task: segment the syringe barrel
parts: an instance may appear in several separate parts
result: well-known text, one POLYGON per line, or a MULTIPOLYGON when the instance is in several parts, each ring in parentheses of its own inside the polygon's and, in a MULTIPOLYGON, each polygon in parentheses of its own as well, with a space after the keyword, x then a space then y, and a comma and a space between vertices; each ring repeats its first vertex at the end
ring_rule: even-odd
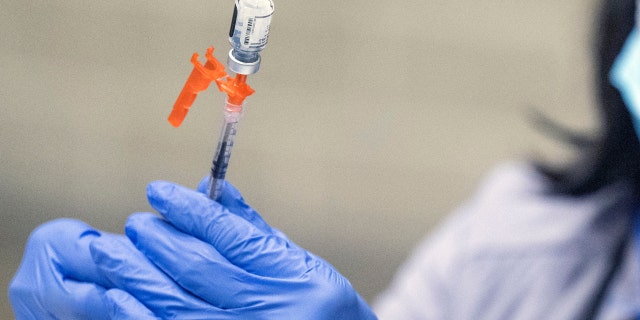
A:
POLYGON ((242 111, 242 105, 235 105, 228 102, 229 100, 225 101, 224 118, 224 122, 214 157, 212 163, 209 196, 212 200, 217 200, 220 194, 223 182, 225 178, 235 137, 237 132, 237 127, 242 111))

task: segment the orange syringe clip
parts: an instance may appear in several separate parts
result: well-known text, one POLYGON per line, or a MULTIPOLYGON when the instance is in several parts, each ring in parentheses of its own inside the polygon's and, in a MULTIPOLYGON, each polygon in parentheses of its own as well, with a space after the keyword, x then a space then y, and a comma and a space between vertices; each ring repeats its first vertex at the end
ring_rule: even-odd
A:
POLYGON ((205 56, 207 61, 203 66, 198 60, 198 53, 193 53, 191 60, 194 67, 181 92, 174 105, 171 113, 167 120, 175 127, 180 126, 187 114, 190 108, 194 102, 199 92, 207 89, 211 82, 228 77, 224 65, 213 56, 214 47, 208 47, 205 56))
POLYGON ((228 97, 228 102, 234 105, 241 105, 248 96, 252 95, 255 91, 246 83, 247 75, 240 74, 236 74, 235 78, 229 77, 216 79, 216 83, 220 91, 227 93, 228 97))

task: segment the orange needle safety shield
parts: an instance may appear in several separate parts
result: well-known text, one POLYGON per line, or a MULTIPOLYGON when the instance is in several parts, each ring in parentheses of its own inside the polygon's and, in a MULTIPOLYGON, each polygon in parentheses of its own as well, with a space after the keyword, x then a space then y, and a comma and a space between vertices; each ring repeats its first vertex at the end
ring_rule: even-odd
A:
POLYGON ((199 61, 197 52, 192 55, 191 62, 194 67, 173 107, 172 111, 167 120, 175 127, 179 127, 183 121, 199 93, 207 89, 212 81, 215 81, 220 91, 227 93, 229 102, 236 105, 241 105, 247 97, 255 92, 246 82, 247 75, 237 74, 235 78, 228 77, 223 64, 213 56, 214 47, 209 47, 206 52, 205 56, 207 61, 203 66, 199 61))

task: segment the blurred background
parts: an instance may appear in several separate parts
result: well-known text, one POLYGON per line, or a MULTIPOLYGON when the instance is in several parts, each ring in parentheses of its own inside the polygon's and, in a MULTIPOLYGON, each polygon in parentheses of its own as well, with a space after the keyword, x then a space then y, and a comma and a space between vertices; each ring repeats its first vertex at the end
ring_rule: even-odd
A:
MULTIPOLYGON (((286 232, 293 240, 334 264, 367 300, 373 301, 414 247, 438 222, 467 198, 487 170, 504 160, 538 157, 558 162, 571 156, 570 150, 537 132, 527 115, 535 107, 557 121, 577 130, 592 130, 596 123, 591 86, 590 36, 597 0, 536 1, 463 0, 347 1, 277 1, 269 45, 263 53, 262 71, 248 80, 257 93, 250 98, 240 126, 227 177, 268 222, 286 232)), ((165 121, 192 67, 188 59, 196 51, 203 55, 207 46, 217 46, 216 56, 223 61, 229 48, 227 37, 234 1, 4 0, 0 2, 0 280, 0 314, 11 315, 6 288, 22 257, 24 244, 32 228, 58 216, 83 219, 95 227, 120 233, 129 213, 151 210, 144 197, 146 184, 155 179, 171 180, 194 188, 208 171, 221 124, 223 95, 212 88, 199 96, 184 124, 177 130, 165 121)))

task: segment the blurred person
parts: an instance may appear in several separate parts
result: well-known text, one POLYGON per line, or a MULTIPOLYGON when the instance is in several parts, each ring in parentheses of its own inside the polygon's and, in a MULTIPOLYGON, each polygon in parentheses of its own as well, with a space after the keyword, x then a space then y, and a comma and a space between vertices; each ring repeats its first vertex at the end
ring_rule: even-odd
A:
MULTIPOLYGON (((375 312, 381 319, 631 319, 640 317, 640 220, 638 215, 640 188, 640 145, 634 121, 640 124, 640 33, 635 26, 636 4, 634 0, 603 0, 596 31, 595 65, 601 129, 595 138, 569 133, 554 124, 554 131, 580 148, 576 161, 562 168, 532 161, 508 162, 498 166, 481 184, 476 194, 421 243, 390 286, 375 302, 375 312)), ((227 183, 217 203, 206 197, 207 179, 195 191, 167 182, 155 181, 146 188, 149 201, 162 217, 148 213, 133 214, 126 223, 124 235, 108 234, 77 220, 59 219, 37 227, 28 241, 23 261, 8 290, 16 319, 376 319, 375 313, 344 278, 327 262, 291 242, 282 232, 271 227, 248 205, 237 190, 227 183)))

